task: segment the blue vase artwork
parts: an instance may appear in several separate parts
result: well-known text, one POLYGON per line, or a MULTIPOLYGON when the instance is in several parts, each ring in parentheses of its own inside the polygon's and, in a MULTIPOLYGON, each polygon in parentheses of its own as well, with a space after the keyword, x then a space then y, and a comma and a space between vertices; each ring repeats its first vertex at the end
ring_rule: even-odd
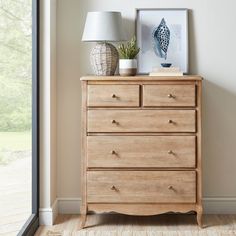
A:
POLYGON ((170 41, 170 34, 171 36, 170 30, 168 27, 164 18, 163 17, 159 25, 159 26, 154 29, 152 35, 154 44, 153 48, 156 55, 157 56, 166 60, 167 58, 168 49, 170 41))

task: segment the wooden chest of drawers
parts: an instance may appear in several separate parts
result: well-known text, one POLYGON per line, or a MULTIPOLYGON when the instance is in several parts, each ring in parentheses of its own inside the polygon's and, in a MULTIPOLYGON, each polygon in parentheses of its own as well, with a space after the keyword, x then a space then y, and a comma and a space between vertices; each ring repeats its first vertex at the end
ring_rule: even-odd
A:
POLYGON ((82 195, 81 216, 82 214, 81 228, 85 226, 87 212, 91 211, 99 213, 112 211, 132 215, 151 215, 169 212, 186 212, 195 211, 197 215, 197 222, 201 226, 202 211, 201 160, 201 88, 202 80, 200 76, 167 77, 150 77, 146 76, 126 77, 104 77, 88 76, 82 78, 82 179, 81 183, 82 195))

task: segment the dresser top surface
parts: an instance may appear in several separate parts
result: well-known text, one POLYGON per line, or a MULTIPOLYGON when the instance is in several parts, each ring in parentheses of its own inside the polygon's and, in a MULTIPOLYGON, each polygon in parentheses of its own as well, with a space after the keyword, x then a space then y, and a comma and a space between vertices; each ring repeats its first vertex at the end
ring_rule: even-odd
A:
POLYGON ((87 75, 89 76, 84 76, 79 80, 86 81, 191 81, 201 80, 203 79, 201 76, 197 75, 193 75, 175 76, 150 76, 146 75, 128 76, 117 76, 119 75, 111 76, 103 76, 87 75))

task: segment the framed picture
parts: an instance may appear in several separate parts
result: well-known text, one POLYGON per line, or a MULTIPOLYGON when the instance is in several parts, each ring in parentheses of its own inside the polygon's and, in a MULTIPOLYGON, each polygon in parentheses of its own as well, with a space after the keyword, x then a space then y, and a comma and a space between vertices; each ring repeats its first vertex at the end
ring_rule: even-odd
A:
POLYGON ((155 68, 161 67, 161 63, 169 64, 173 67, 178 67, 183 73, 188 74, 188 9, 136 9, 136 33, 137 43, 141 50, 138 56, 138 74, 146 74, 151 72, 155 68))

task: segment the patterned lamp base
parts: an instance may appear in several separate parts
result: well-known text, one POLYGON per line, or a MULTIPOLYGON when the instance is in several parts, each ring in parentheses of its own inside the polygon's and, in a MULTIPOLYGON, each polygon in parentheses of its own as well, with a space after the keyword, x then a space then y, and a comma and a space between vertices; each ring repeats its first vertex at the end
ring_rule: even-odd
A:
POLYGON ((101 76, 105 76, 114 75, 115 72, 117 67, 119 57, 117 49, 112 44, 104 42, 105 43, 97 43, 95 47, 93 48, 91 52, 90 57, 91 64, 93 68, 95 74, 101 76))

